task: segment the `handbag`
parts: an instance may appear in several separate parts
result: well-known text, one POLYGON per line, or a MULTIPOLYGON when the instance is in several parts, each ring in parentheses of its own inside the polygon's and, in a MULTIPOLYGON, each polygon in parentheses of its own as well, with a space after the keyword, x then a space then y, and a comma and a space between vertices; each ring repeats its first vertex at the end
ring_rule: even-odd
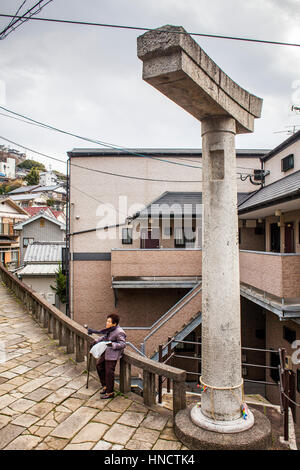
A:
POLYGON ((97 343, 90 349, 90 354, 92 354, 95 359, 98 359, 105 351, 107 347, 107 342, 102 341, 97 343))

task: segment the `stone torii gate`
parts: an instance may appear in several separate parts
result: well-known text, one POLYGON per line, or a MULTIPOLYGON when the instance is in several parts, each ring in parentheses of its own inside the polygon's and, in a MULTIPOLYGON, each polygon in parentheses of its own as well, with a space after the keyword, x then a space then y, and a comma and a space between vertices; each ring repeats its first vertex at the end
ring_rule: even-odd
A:
POLYGON ((261 116, 262 100, 244 90, 227 76, 207 55, 183 28, 168 25, 148 32, 137 38, 138 56, 143 62, 143 79, 191 114, 201 122, 202 138, 204 225, 203 237, 202 266, 203 287, 202 292, 202 384, 206 388, 201 397, 201 408, 195 406, 191 411, 191 425, 196 425, 207 430, 222 433, 237 433, 251 428, 254 423, 254 416, 249 409, 247 419, 243 419, 242 412, 243 383, 241 373, 240 293, 239 272, 237 199, 235 134, 254 132, 254 119, 261 116))

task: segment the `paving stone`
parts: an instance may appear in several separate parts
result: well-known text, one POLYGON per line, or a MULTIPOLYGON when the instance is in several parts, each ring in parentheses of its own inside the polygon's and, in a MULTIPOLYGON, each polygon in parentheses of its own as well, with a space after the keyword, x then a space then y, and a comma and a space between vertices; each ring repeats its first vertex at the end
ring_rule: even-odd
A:
POLYGON ((182 445, 182 443, 180 442, 171 441, 159 439, 153 447, 152 450, 180 450, 182 445))
POLYGON ((145 415, 141 413, 126 411, 126 412, 122 414, 118 421, 118 423, 127 425, 135 427, 138 427, 143 420, 145 415))
POLYGON ((16 387, 14 384, 4 383, 2 383, 0 386, 0 390, 4 390, 5 392, 9 392, 17 388, 16 387))
POLYGON ((11 420, 11 418, 9 416, 3 415, 1 413, 0 418, 0 429, 1 429, 7 425, 11 420))
POLYGON ((42 401, 43 399, 51 394, 51 390, 50 390, 43 388, 38 388, 31 393, 27 395, 26 394, 26 399, 28 399, 38 402, 42 401))
POLYGON ((136 431, 133 437, 134 440, 140 440, 138 441, 148 442, 152 444, 154 444, 157 440, 159 437, 159 431, 149 429, 141 427, 139 427, 136 431))
POLYGON ((39 388, 44 385, 51 380, 51 377, 41 377, 43 378, 39 378, 32 380, 17 389, 23 393, 28 393, 33 391, 39 388))
MULTIPOLYGON (((77 390, 76 394, 79 396, 80 395, 81 397, 86 399, 94 395, 95 395, 96 392, 99 392, 99 385, 95 382, 89 383, 89 388, 87 389, 85 385, 77 390)), ((73 394, 74 393, 74 389, 72 389, 73 394)), ((69 387, 69 384, 67 384, 67 387, 69 387)))
POLYGON ((22 398, 18 400, 9 405, 9 406, 12 410, 17 411, 23 412, 27 410, 35 404, 35 402, 31 400, 27 400, 27 399, 22 398))
POLYGON ((0 432, 0 449, 2 449, 6 446, 17 437, 24 431, 25 431, 25 427, 18 426, 10 424, 8 424, 8 425, 1 429, 0 432))
POLYGON ((67 413, 63 412, 58 412, 56 408, 54 412, 54 417, 55 421, 59 424, 63 422, 65 419, 71 415, 71 412, 67 413))
POLYGON ((168 418, 164 416, 154 412, 149 412, 149 413, 146 418, 143 422, 143 427, 147 428, 161 431, 165 426, 168 420, 168 418))
POLYGON ((111 411, 120 412, 122 413, 123 412, 132 404, 131 400, 123 398, 124 397, 118 396, 112 400, 108 402, 107 406, 111 411))
POLYGON ((125 449, 132 450, 149 450, 152 448, 152 444, 150 443, 145 442, 137 440, 132 439, 126 444, 125 449))
MULTIPOLYGON (((101 400, 100 397, 99 391, 97 391, 97 393, 93 396, 86 402, 86 406, 87 406, 99 409, 97 410, 102 410, 106 407, 109 402, 108 400, 101 400)), ((75 397, 75 394, 74 395, 75 397)))
POLYGON ((14 378, 10 380, 9 379, 9 384, 13 384, 17 386, 17 387, 22 385, 28 382, 28 379, 26 379, 23 377, 18 376, 14 378))
POLYGON ((104 440, 114 443, 119 444, 125 444, 128 442, 135 431, 135 428, 115 423, 104 436, 104 440))
POLYGON ((53 429, 52 427, 40 426, 34 433, 35 435, 40 437, 44 437, 48 436, 53 429))
POLYGON ((1 413, 5 415, 12 416, 10 417, 15 417, 21 414, 19 411, 15 411, 8 407, 1 409, 1 413))
POLYGON ((124 449, 124 446, 115 444, 115 445, 112 446, 111 450, 120 450, 124 449))
POLYGON ((7 382, 8 378, 7 378, 0 376, 0 384, 7 382))
POLYGON ((108 410, 104 410, 99 413, 93 418, 93 421, 100 422, 105 424, 112 425, 121 415, 122 414, 118 413, 108 410))
POLYGON ((51 390, 57 390, 64 386, 68 381, 67 379, 60 377, 53 379, 46 384, 45 383, 45 388, 47 388, 51 390))
POLYGON ((82 407, 77 410, 68 418, 55 429, 52 431, 51 435, 58 437, 65 438, 71 438, 83 427, 94 417, 97 412, 96 410, 91 408, 86 407, 82 407))
POLYGON ((85 442, 87 443, 75 444, 69 444, 63 449, 66 450, 90 450, 93 446, 94 444, 91 442, 85 442))
POLYGON ((178 441, 178 439, 174 432, 174 429, 169 427, 166 427, 160 435, 160 439, 162 439, 178 441))
POLYGON ((112 448, 112 444, 108 442, 101 440, 91 449, 94 450, 110 450, 112 448))
POLYGON ((35 416, 28 414, 22 414, 12 421, 11 424, 13 424, 26 427, 27 428, 31 426, 36 422, 40 419, 39 418, 35 416))
POLYGON ((72 439, 71 444, 75 443, 94 442, 98 442, 109 428, 109 426, 105 424, 101 423, 98 423, 93 422, 89 423, 72 439))
POLYGON ((71 389, 61 388, 47 397, 44 402, 48 402, 58 404, 62 402, 68 397, 73 394, 73 390, 71 389))
POLYGON ((146 413, 148 412, 148 408, 142 404, 135 402, 133 402, 127 410, 127 411, 131 411, 138 412, 146 413))
MULTIPOLYGON (((0 374, 1 379, 10 379, 17 377, 17 374, 11 372, 11 371, 7 371, 0 374)), ((4 380, 2 380, 1 384, 2 383, 4 383, 4 380)))
MULTIPOLYGON (((87 378, 86 376, 80 376, 68 382, 67 387, 75 390, 79 390, 80 389, 84 386, 86 386, 87 378)), ((90 387, 90 381, 89 383, 89 389, 90 387)))
POLYGON ((0 410, 6 407, 16 400, 15 398, 10 396, 7 393, 5 396, 1 396, 0 399, 0 410))
POLYGON ((41 419, 47 415, 54 407, 55 405, 51 403, 47 403, 43 402, 42 403, 38 403, 33 406, 32 408, 28 409, 28 413, 32 414, 39 417, 41 419))
POLYGON ((36 436, 28 435, 24 435, 18 437, 7 446, 4 450, 29 450, 33 449, 38 445, 41 440, 41 438, 36 436))
POLYGON ((48 372, 48 375, 54 377, 62 376, 66 376, 67 373, 70 368, 72 368, 72 365, 68 364, 59 366, 52 369, 48 372))
POLYGON ((23 374, 29 371, 30 369, 29 367, 25 366, 18 366, 10 370, 11 373, 18 374, 18 375, 23 374))
MULTIPOLYGON (((75 411, 76 410, 85 403, 83 402, 85 401, 75 398, 72 397, 67 399, 63 402, 63 406, 67 408, 71 411, 75 411)), ((88 406, 89 406, 88 402, 87 405, 88 406)))

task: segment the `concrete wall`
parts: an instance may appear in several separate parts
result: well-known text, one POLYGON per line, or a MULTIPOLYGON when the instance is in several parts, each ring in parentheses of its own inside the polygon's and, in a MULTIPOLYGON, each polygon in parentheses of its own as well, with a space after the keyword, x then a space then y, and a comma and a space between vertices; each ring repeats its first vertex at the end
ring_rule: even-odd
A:
POLYGON ((113 290, 111 286, 111 263, 108 261, 86 261, 88 262, 74 261, 74 291, 76 294, 74 297, 74 320, 82 324, 93 325, 94 328, 102 327, 105 323, 106 316, 112 313, 116 313, 120 314, 122 326, 144 326, 149 327, 164 313, 182 297, 183 297, 188 290, 180 289, 118 289, 117 297, 118 297, 117 305, 115 308, 115 300, 113 290))
POLYGON ((55 276, 25 276, 20 280, 23 282, 27 285, 29 286, 38 293, 44 295, 47 301, 46 293, 47 294, 54 294, 55 292, 51 289, 50 285, 56 286, 55 285, 55 276))

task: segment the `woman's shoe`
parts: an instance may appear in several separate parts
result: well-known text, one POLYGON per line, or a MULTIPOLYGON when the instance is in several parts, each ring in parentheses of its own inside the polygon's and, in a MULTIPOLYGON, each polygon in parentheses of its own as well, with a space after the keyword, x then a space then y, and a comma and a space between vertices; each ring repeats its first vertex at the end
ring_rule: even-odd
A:
POLYGON ((101 399, 109 399, 114 398, 114 393, 107 394, 107 392, 105 395, 101 396, 101 399))
POLYGON ((102 389, 100 391, 100 395, 102 395, 106 394, 106 387, 102 387, 102 389))

